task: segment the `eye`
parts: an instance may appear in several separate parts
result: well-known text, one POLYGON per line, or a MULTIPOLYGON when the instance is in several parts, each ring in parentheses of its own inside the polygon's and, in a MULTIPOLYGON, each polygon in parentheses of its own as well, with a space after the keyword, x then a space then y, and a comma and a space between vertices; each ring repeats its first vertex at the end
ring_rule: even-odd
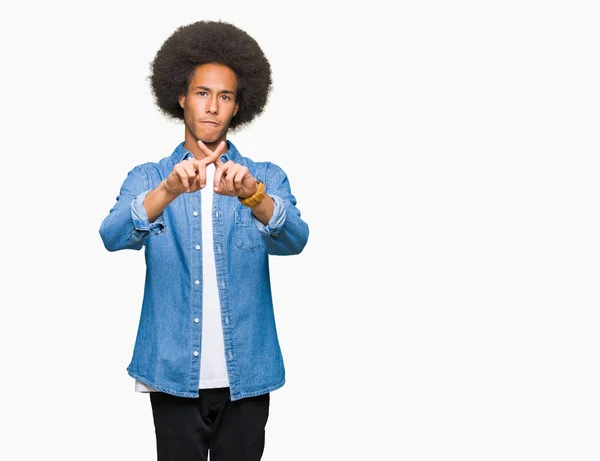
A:
POLYGON ((222 95, 223 100, 231 100, 231 97, 228 95, 222 95))
POLYGON ((196 94, 203 96, 204 96, 208 93, 205 91, 200 91, 196 94))

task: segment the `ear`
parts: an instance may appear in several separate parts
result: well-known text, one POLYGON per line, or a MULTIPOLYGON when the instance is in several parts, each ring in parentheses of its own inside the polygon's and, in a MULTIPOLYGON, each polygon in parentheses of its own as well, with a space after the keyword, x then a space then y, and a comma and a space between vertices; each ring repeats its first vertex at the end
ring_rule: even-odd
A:
POLYGON ((236 103, 235 108, 233 114, 234 117, 237 113, 239 109, 239 103, 236 103))
POLYGON ((183 94, 178 96, 178 100, 179 104, 182 109, 184 108, 185 98, 185 94, 184 96, 183 94))

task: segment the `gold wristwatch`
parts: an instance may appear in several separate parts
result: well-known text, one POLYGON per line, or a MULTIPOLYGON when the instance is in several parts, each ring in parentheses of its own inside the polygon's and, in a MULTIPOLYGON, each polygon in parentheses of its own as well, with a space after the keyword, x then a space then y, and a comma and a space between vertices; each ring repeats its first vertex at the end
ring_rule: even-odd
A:
POLYGON ((258 204, 265 196, 265 191, 266 187, 264 183, 257 179, 258 188, 256 192, 251 196, 244 199, 238 198, 238 199, 244 206, 248 207, 252 207, 258 204))

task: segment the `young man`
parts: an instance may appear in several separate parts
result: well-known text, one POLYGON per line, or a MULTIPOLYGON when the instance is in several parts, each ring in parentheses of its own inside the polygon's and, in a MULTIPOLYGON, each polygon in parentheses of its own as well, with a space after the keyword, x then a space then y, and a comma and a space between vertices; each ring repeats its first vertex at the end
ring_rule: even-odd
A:
POLYGON ((256 41, 245 32, 226 22, 203 21, 178 28, 164 43, 152 62, 151 84, 157 104, 164 114, 184 121, 184 140, 169 157, 136 166, 129 172, 112 209, 101 224, 100 234, 108 251, 145 248, 146 278, 140 321, 132 359, 128 369, 139 392, 149 392, 155 426, 158 460, 206 460, 209 452, 211 461, 260 460, 263 452, 270 392, 285 385, 284 365, 276 331, 269 278, 268 255, 293 255, 302 252, 310 233, 298 210, 284 170, 271 162, 255 162, 241 155, 227 137, 228 130, 246 125, 262 112, 271 88, 271 67, 256 41))

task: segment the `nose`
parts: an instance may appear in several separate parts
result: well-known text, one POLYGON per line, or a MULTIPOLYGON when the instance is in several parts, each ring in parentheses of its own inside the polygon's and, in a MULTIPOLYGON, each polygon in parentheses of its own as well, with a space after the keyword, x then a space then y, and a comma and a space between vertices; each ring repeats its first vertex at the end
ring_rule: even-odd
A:
POLYGON ((210 98, 206 107, 206 112, 213 114, 218 114, 218 109, 217 98, 210 98))

